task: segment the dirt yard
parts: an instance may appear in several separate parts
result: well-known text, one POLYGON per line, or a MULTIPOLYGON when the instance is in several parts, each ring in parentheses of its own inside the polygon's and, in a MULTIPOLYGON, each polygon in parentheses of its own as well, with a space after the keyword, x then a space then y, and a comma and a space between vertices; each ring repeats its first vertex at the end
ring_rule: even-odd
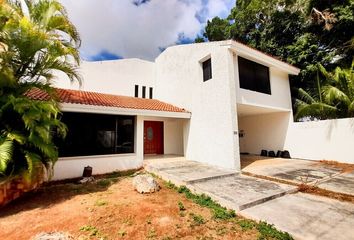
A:
POLYGON ((112 175, 98 180, 94 183, 83 185, 71 183, 59 184, 44 187, 0 209, 0 239, 5 240, 14 240, 29 239, 41 232, 61 231, 69 233, 76 239, 212 239, 257 239, 263 237, 262 239, 292 239, 286 234, 280 233, 268 225, 264 224, 258 224, 252 221, 238 217, 225 220, 214 218, 211 209, 201 206, 187 198, 185 194, 180 193, 161 180, 158 180, 162 188, 158 193, 142 195, 133 190, 132 177, 112 175))

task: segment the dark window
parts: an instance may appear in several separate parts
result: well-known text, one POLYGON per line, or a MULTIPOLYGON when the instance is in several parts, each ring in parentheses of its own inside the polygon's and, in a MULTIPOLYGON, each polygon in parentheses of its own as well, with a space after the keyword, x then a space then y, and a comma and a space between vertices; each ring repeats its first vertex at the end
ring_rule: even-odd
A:
POLYGON ((149 98, 152 99, 153 99, 153 89, 151 86, 149 89, 149 98))
POLYGON ((132 153, 134 152, 134 130, 135 118, 132 116, 124 116, 106 115, 82 113, 73 113, 65 112, 62 117, 62 121, 68 126, 68 132, 65 140, 56 140, 59 151, 59 157, 79 156, 102 155, 109 154, 132 153))
POLYGON ((145 98, 146 96, 146 88, 144 85, 142 88, 142 98, 145 98))
POLYGON ((139 86, 137 85, 135 85, 135 92, 134 96, 137 97, 139 97, 139 86))
POLYGON ((207 60, 202 63, 203 73, 203 80, 204 82, 212 78, 212 72, 211 59, 209 59, 207 60))
POLYGON ((240 88, 246 89, 263 93, 267 94, 271 94, 271 91, 269 75, 269 68, 265 66, 246 59, 241 57, 238 57, 239 79, 240 84, 240 88))

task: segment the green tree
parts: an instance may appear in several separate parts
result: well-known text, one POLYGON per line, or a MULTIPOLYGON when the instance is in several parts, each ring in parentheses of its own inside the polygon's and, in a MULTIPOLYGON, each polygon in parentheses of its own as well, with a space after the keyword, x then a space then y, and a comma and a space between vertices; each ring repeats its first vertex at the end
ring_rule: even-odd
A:
POLYGON ((207 27, 206 25, 204 36, 208 38, 211 41, 218 41, 228 39, 230 34, 229 34, 228 30, 229 31, 230 24, 228 20, 224 19, 220 19, 219 17, 216 17, 211 20, 212 21, 208 20, 207 23, 207 27))
POLYGON ((34 1, 26 0, 24 5, 18 0, 0 0, 0 176, 6 177, 24 173, 29 179, 39 169, 46 168, 50 170, 57 159, 58 152, 53 140, 53 134, 65 135, 66 129, 65 125, 59 121, 60 110, 56 101, 55 90, 50 85, 56 71, 64 72, 72 81, 80 80, 77 70, 80 61, 78 49, 80 42, 79 34, 74 26, 69 20, 64 8, 57 0, 44 0, 34 1), (27 97, 29 92, 35 88, 48 93, 49 101, 35 101, 27 97))
POLYGON ((296 108, 296 113, 295 118, 299 120, 304 118, 317 119, 343 118, 348 117, 354 117, 354 60, 350 68, 344 69, 338 67, 331 73, 327 72, 325 68, 319 64, 317 66, 316 86, 310 90, 306 91, 300 87, 298 90, 299 94, 295 104, 296 108))

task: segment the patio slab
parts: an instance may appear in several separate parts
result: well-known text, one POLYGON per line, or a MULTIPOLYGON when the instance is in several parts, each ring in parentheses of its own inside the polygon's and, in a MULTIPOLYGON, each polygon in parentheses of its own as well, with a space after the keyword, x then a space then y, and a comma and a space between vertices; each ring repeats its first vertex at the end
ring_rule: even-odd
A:
POLYGON ((172 182, 177 185, 186 185, 190 183, 201 181, 205 180, 218 178, 235 174, 235 171, 231 170, 226 170, 212 166, 200 163, 193 161, 151 161, 144 164, 147 171, 151 172, 160 176, 164 179, 172 182))
POLYGON ((350 172, 352 173, 344 173, 340 175, 338 175, 326 181, 325 181, 318 185, 318 187, 328 190, 336 192, 338 192, 354 196, 354 172, 350 172))
POLYGON ((266 221, 273 224, 279 229, 289 232, 295 239, 301 239, 312 240, 316 239, 327 240, 338 239, 336 240, 347 239, 354 239, 353 231, 354 221, 354 204, 349 203, 323 197, 300 193, 290 194, 241 211, 241 214, 246 217, 258 220, 266 221))
POLYGON ((200 193, 203 193, 211 197, 225 207, 238 211, 263 203, 272 199, 277 198, 289 193, 297 191, 297 188, 293 186, 277 183, 252 177, 245 176, 241 174, 235 174, 235 175, 214 179, 207 180, 193 183, 186 186, 200 193))
MULTIPOLYGON (((256 175, 267 176, 289 181, 295 183, 299 184, 303 183, 310 184, 317 184, 328 179, 330 179, 340 174, 341 174, 341 169, 329 166, 316 161, 312 161, 296 159, 267 158, 261 157, 257 162, 257 160, 243 168, 241 171, 256 175)), ((241 157, 247 161, 248 157, 241 157)), ((257 156, 253 156, 253 158, 257 158, 257 156)))

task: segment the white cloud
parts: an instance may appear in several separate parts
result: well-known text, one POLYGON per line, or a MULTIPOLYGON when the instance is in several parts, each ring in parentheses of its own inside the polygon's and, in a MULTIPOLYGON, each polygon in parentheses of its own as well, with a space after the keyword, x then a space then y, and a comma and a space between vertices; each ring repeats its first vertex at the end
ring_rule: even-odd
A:
POLYGON ((184 33, 185 38, 194 39, 201 30, 205 26, 205 22, 201 22, 196 18, 196 14, 202 12, 204 21, 218 15, 219 16, 225 17, 235 2, 235 0, 152 0, 138 6, 134 5, 132 0, 60 0, 67 9, 70 18, 78 28, 82 39, 82 45, 81 50, 82 56, 87 59, 104 51, 124 57, 124 58, 135 57, 146 59, 154 59, 160 52, 159 48, 175 44, 180 33, 184 33))

